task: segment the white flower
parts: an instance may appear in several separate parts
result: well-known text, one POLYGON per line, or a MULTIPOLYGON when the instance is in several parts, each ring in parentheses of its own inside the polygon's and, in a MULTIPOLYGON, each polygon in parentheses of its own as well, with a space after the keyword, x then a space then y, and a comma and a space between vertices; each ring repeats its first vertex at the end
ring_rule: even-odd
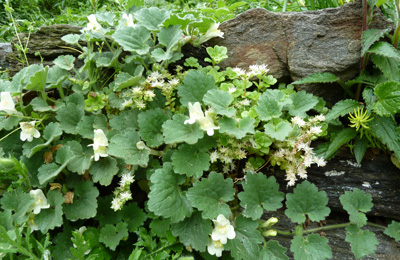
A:
POLYGON ((27 223, 31 230, 31 232, 38 230, 39 230, 38 224, 35 223, 34 220, 35 215, 32 214, 29 218, 27 223))
POLYGON ((130 184, 134 182, 134 176, 130 173, 125 173, 121 176, 120 185, 121 186, 125 186, 130 184))
POLYGON ((145 98, 150 99, 154 98, 155 96, 155 94, 153 90, 146 90, 144 93, 145 98))
POLYGON ((98 161, 100 157, 106 157, 108 156, 107 149, 108 144, 108 140, 104 133, 101 129, 95 129, 94 132, 94 140, 93 138, 94 143, 87 146, 93 146, 94 154, 94 155, 95 161, 98 161))
POLYGON ((127 100, 124 100, 124 103, 123 101, 122 105, 124 108, 128 106, 132 106, 133 104, 133 100, 131 99, 127 100))
POLYGON ((179 84, 179 80, 175 78, 174 78, 170 80, 169 79, 168 83, 173 86, 177 86, 179 84))
POLYGON ((24 122, 20 123, 21 131, 20 135, 20 139, 23 141, 28 140, 26 141, 30 142, 34 139, 32 138, 38 138, 41 136, 39 131, 35 128, 35 125, 36 121, 33 121, 29 122, 24 122))
POLYGON ((322 167, 326 166, 326 161, 322 158, 314 156, 314 162, 319 166, 317 167, 322 167))
POLYGON ((123 200, 127 200, 132 199, 132 195, 130 191, 123 191, 125 192, 121 192, 120 195, 120 199, 123 200))
POLYGON ((249 106, 251 104, 250 100, 246 98, 247 99, 245 99, 241 101, 240 102, 241 105, 245 106, 249 106))
POLYGON ((146 108, 146 105, 144 101, 140 100, 135 100, 135 104, 138 109, 140 110, 146 108))
POLYGON ((292 118, 292 123, 293 123, 299 126, 300 127, 302 127, 306 125, 306 123, 303 119, 298 116, 296 116, 292 118))
POLYGON ((236 67, 232 69, 238 76, 241 76, 246 74, 245 70, 242 69, 238 67, 236 67))
POLYGON ((195 102, 193 105, 190 101, 188 104, 189 108, 189 116, 190 118, 183 123, 186 124, 193 124, 198 120, 204 118, 204 114, 201 108, 201 106, 199 102, 195 102))
POLYGON ((210 155, 210 160, 212 163, 217 161, 217 160, 219 156, 218 157, 218 152, 217 151, 213 151, 210 155))
POLYGON ((140 87, 134 87, 132 90, 132 94, 137 95, 142 95, 142 88, 140 87))
POLYGON ((211 239, 209 242, 208 247, 207 245, 207 250, 210 255, 216 255, 217 257, 221 257, 222 255, 223 248, 223 244, 219 241, 215 241, 211 239))
POLYGON ((136 27, 136 24, 134 24, 133 19, 133 18, 132 14, 129 14, 129 15, 125 13, 122 16, 122 17, 125 21, 126 22, 122 25, 134 28, 136 27))
POLYGON ((32 208, 34 214, 36 214, 36 215, 40 213, 41 209, 46 209, 50 207, 50 204, 48 204, 47 200, 41 189, 37 189, 35 190, 31 190, 30 193, 30 197, 35 199, 35 201, 31 207, 31 210, 32 208))
POLYGON ((229 86, 228 91, 230 94, 234 93, 237 89, 234 87, 230 88, 229 86))
POLYGON ((313 134, 317 135, 321 133, 322 131, 321 126, 314 126, 312 127, 307 131, 311 134, 313 134))
POLYGON ((214 134, 214 130, 219 129, 219 127, 215 126, 214 122, 209 112, 207 111, 206 110, 205 117, 197 119, 200 124, 200 128, 203 130, 208 132, 206 133, 210 136, 212 136, 214 134))
POLYGON ((102 26, 98 23, 95 15, 93 14, 92 14, 87 17, 89 21, 89 23, 87 25, 86 30, 88 30, 94 32, 100 32, 100 31, 102 28, 102 26))
POLYGON ((234 228, 230 223, 229 220, 226 219, 224 215, 220 214, 219 214, 216 220, 213 220, 215 227, 211 235, 212 240, 216 241, 220 241, 223 245, 227 243, 227 239, 234 239, 236 235, 234 228))
POLYGON ((211 26, 204 35, 203 35, 195 40, 193 44, 196 47, 200 45, 200 44, 209 40, 212 38, 216 37, 220 37, 223 38, 224 33, 218 29, 219 25, 219 23, 215 23, 211 25, 211 26))
POLYGON ((15 105, 10 93, 11 92, 1 92, 0 111, 5 111, 6 113, 10 115, 14 114, 19 115, 23 115, 15 109, 15 105))
POLYGON ((120 210, 121 208, 122 203, 120 198, 114 198, 111 203, 112 204, 111 207, 114 211, 120 210))
POLYGON ((264 64, 259 65, 255 64, 257 65, 253 65, 249 66, 250 72, 248 76, 251 77, 257 75, 262 75, 268 72, 270 70, 266 67, 268 66, 264 64))

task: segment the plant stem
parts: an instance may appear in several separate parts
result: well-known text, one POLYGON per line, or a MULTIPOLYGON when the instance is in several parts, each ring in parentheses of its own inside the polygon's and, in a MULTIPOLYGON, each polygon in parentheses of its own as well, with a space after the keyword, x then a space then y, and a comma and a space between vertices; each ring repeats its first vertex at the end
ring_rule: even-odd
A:
MULTIPOLYGON (((313 233, 321 231, 328 230, 343 228, 348 226, 352 224, 353 223, 349 222, 347 223, 337 224, 333 225, 329 225, 317 228, 314 228, 305 230, 304 229, 302 233, 305 234, 313 233)), ((293 236, 297 234, 294 231, 278 230, 274 228, 277 232, 277 234, 285 236, 293 236)), ((372 226, 377 228, 386 229, 386 227, 381 225, 370 222, 366 222, 368 226, 372 226)))
POLYGON ((282 12, 286 12, 288 1, 289 0, 284 0, 282 11, 282 12))
POLYGON ((15 129, 0 139, 0 142, 7 138, 7 137, 11 135, 20 129, 20 127, 19 127, 15 129))

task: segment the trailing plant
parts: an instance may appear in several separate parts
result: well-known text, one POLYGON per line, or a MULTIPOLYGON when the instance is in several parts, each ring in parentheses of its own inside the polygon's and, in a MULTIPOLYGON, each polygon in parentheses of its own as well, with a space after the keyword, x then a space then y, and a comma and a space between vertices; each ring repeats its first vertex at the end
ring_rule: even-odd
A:
MULTIPOLYGON (((328 127, 325 101, 303 91, 295 92, 293 85, 277 85, 265 64, 254 64, 247 69, 231 68, 222 71, 218 65, 227 58, 227 49, 219 46, 207 47, 209 66, 203 66, 193 57, 184 60, 183 67, 175 64, 183 57, 180 49, 185 44, 199 45, 211 38, 223 36, 214 20, 198 12, 176 13, 155 7, 137 7, 118 15, 111 13, 99 13, 87 16, 89 21, 79 34, 66 35, 62 39, 80 54, 77 58, 71 55, 58 56, 51 66, 32 64, 24 68, 11 79, 0 81, 0 169, 4 175, 3 195, 0 201, 0 251, 5 258, 38 259, 111 259, 117 257, 132 259, 211 259, 211 255, 247 259, 271 258, 288 259, 285 249, 275 241, 265 241, 273 234, 295 235, 290 249, 297 259, 309 259, 308 253, 320 245, 319 259, 327 259, 332 255, 326 239, 316 234, 302 236, 308 232, 301 227, 305 220, 321 221, 329 214, 326 194, 307 181, 298 184, 293 193, 286 196, 286 215, 298 225, 295 233, 271 229, 276 220, 261 221, 264 210, 273 212, 282 207, 284 198, 274 177, 264 174, 266 164, 279 165, 286 173, 287 186, 293 186, 301 179, 307 178, 307 168, 314 164, 323 167, 326 161, 313 151, 311 141, 326 135, 328 127), (84 64, 78 68, 78 59, 84 64)), ((345 223, 356 258, 373 253, 376 240, 371 232, 359 229, 366 224, 365 212, 371 209, 371 197, 356 190, 343 196, 342 206, 349 212, 351 223, 345 223), (371 247, 361 253, 358 247, 371 247)), ((399 240, 398 222, 393 222, 385 233, 399 240)), ((367 119, 354 124, 360 128, 369 123, 367 119)))

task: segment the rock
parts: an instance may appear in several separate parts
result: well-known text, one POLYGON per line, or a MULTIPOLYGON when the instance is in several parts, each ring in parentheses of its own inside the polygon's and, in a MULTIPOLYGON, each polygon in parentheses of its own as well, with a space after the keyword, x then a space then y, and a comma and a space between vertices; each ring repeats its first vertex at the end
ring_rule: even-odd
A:
MULTIPOLYGON (((219 65, 223 67, 235 67, 248 68, 249 65, 266 63, 270 69, 269 73, 281 81, 289 83, 317 72, 331 72, 345 81, 353 78, 359 74, 362 26, 362 2, 358 1, 346 4, 338 8, 331 8, 315 11, 278 13, 270 12, 264 9, 253 9, 239 15, 235 18, 221 24, 219 29, 224 32, 224 38, 214 38, 207 43, 212 46, 217 45, 228 47, 228 59, 219 65)), ((325 85, 314 85, 300 87, 331 102, 335 102, 344 97, 341 87, 332 88, 325 85)), ((393 26, 389 21, 384 18, 380 11, 376 10, 370 28, 387 28, 393 26)))
POLYGON ((9 43, 0 43, 0 71, 2 71, 8 68, 9 66, 8 62, 6 62, 6 56, 10 53, 12 52, 11 44, 9 43))
MULTIPOLYGON (((32 33, 29 37, 24 33, 19 34, 19 37, 24 45, 27 40, 28 42, 28 49, 27 56, 29 64, 40 63, 43 57, 43 65, 53 65, 52 61, 60 55, 72 55, 77 56, 81 53, 70 48, 77 48, 67 44, 61 40, 61 37, 68 34, 79 34, 82 27, 70 25, 58 24, 57 25, 45 26, 41 27, 36 33, 32 33), (40 52, 40 56, 36 54, 40 52)), ((13 52, 6 56, 6 60, 9 64, 9 75, 12 76, 16 74, 24 66, 17 60, 19 53, 13 46, 13 52)), ((14 37, 12 45, 19 43, 17 37, 14 37)))

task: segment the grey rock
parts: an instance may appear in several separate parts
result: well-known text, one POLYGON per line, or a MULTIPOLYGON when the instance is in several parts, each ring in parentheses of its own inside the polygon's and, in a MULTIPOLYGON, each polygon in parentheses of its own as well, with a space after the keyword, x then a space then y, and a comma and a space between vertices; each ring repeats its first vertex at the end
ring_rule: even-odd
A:
MULTIPOLYGON (((227 47, 229 58, 221 64, 221 67, 240 67, 245 69, 254 64, 267 64, 270 69, 269 73, 281 81, 289 83, 317 72, 331 72, 345 81, 353 78, 358 75, 361 57, 362 9, 362 2, 358 1, 343 5, 339 8, 331 8, 315 11, 278 13, 270 12, 264 9, 253 9, 243 13, 233 19, 223 23, 219 27, 224 33, 224 38, 214 38, 207 43, 212 46, 218 45, 227 47)), ((301 86, 300 89, 305 89, 312 93, 323 97, 328 101, 334 102, 344 97, 341 87, 332 88, 325 85, 318 86, 314 84, 310 86, 301 86)), ((369 28, 387 28, 393 26, 377 9, 369 28)))
POLYGON ((8 61, 7 63, 6 61, 6 56, 10 53, 12 52, 11 43, 0 43, 0 71, 3 71, 9 67, 8 61))

